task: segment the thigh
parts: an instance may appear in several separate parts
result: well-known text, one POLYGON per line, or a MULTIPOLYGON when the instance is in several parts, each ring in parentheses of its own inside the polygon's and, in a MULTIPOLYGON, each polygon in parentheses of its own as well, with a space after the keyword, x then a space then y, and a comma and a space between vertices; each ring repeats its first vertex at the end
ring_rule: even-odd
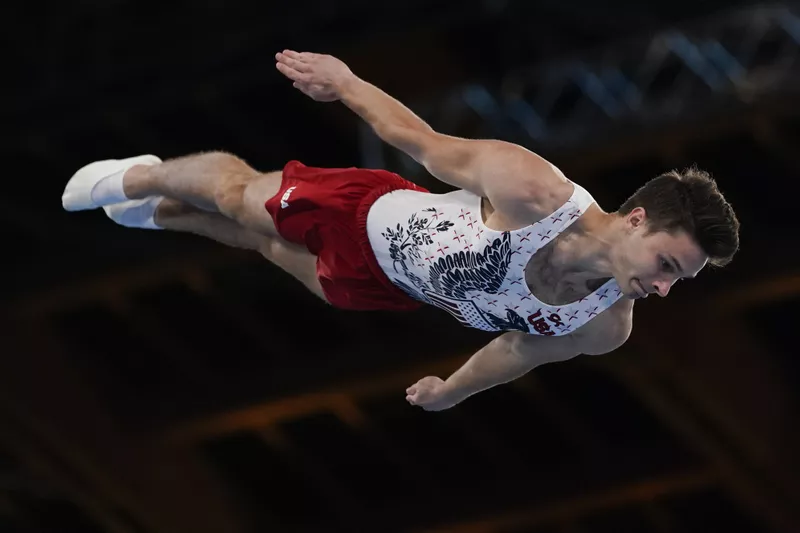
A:
POLYGON ((191 233, 212 239, 229 246, 258 251, 264 238, 261 234, 250 230, 221 214, 208 212, 188 203, 168 198, 164 198, 159 204, 154 214, 155 223, 160 227, 168 230, 191 233))
POLYGON ((286 241, 278 237, 271 238, 267 237, 262 241, 262 245, 259 251, 266 259, 293 276, 308 289, 327 303, 323 290, 317 275, 317 257, 301 246, 286 241))

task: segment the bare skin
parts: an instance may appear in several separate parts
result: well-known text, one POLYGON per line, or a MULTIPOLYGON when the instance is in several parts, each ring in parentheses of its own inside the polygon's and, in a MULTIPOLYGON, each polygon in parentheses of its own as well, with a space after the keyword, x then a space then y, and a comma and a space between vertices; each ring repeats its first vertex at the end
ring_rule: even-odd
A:
POLYGON ((281 171, 260 173, 236 156, 220 152, 210 152, 173 159, 154 166, 142 165, 135 166, 126 171, 123 182, 125 193, 130 199, 140 199, 152 196, 165 196, 155 213, 155 223, 165 229, 191 233, 210 238, 227 245, 256 251, 303 283, 312 293, 325 300, 320 283, 316 276, 316 257, 305 249, 280 237, 271 217, 264 207, 264 201, 277 193, 281 184, 281 171))
MULTIPOLYGON (((320 298, 325 298, 316 275, 316 257, 303 248, 288 242, 277 236, 271 219, 263 206, 264 195, 277 193, 278 173, 259 173, 234 156, 222 152, 189 156, 151 167, 143 166, 132 167, 124 176, 124 189, 132 198, 143 198, 152 195, 172 195, 160 203, 155 214, 155 223, 164 229, 191 233, 213 239, 223 244, 255 251, 293 276, 320 298), (193 176, 201 176, 200 183, 193 182, 193 176), (215 176, 204 181, 202 176, 215 176)), ((521 376, 539 365, 568 359, 580 354, 606 353, 621 344, 630 332, 630 316, 633 300, 622 300, 574 334, 562 337, 539 337, 513 332, 504 334, 476 353, 465 365, 446 380, 433 376, 423 378, 406 390, 408 402, 430 411, 450 408, 479 391, 521 376)), ((552 284, 561 268, 554 259, 559 254, 547 253, 531 263, 527 270, 529 284, 543 300, 571 300, 581 292, 573 284, 552 284)), ((495 225, 502 220, 487 199, 486 205, 494 216, 486 220, 495 225)))
POLYGON ((155 166, 137 165, 125 172, 123 185, 126 196, 131 199, 140 199, 152 196, 161 196, 185 202, 205 211, 219 213, 253 231, 274 237, 279 237, 271 217, 264 207, 265 200, 275 195, 281 186, 281 171, 260 173, 239 158, 223 152, 210 152, 169 160, 155 166))
MULTIPOLYGON (((526 279, 531 290, 540 300, 555 304, 576 301, 613 277, 626 297, 573 333, 561 336, 542 336, 513 332, 504 333, 472 356, 464 365, 445 380, 435 376, 424 377, 406 389, 406 401, 431 412, 446 409, 483 390, 516 379, 542 364, 570 359, 582 354, 600 355, 614 350, 626 342, 631 332, 633 301, 652 293, 665 297, 676 280, 697 275, 709 259, 686 234, 649 233, 646 212, 640 207, 623 216, 605 212, 594 204, 565 232, 544 249, 526 266, 526 279)), ((278 70, 293 82, 296 88, 317 101, 341 101, 369 124, 382 140, 410 155, 441 181, 483 197, 484 223, 489 227, 502 231, 522 228, 548 216, 568 199, 575 187, 554 165, 522 147, 501 141, 462 139, 439 134, 391 96, 355 76, 344 63, 331 56, 286 51, 276 56, 278 70)), ((226 244, 256 251, 301 281, 310 291, 325 299, 316 276, 316 258, 306 250, 282 239, 263 203, 280 191, 281 172, 259 172, 232 154, 213 152, 183 157, 152 166, 134 166, 125 173, 122 186, 129 199, 165 196, 155 215, 155 222, 163 228, 205 236, 226 244)))
MULTIPOLYGON (((446 380, 430 375, 406 389, 408 402, 430 411, 447 408, 484 389, 515 379, 541 364, 587 354, 601 354, 614 350, 628 340, 632 326, 633 300, 655 294, 665 297, 676 280, 695 276, 709 260, 697 243, 685 234, 649 233, 646 212, 638 207, 624 217, 604 212, 595 203, 570 230, 557 238, 526 267, 526 279, 536 298, 555 304, 575 301, 609 278, 615 279, 626 298, 572 334, 559 337, 540 337, 513 332, 503 334, 473 356, 465 365, 446 380)), ((295 88, 318 102, 340 102, 364 120, 383 141, 408 154, 439 180, 482 197, 485 225, 500 231, 522 228, 549 215, 569 198, 574 187, 557 167, 524 147, 497 140, 463 139, 438 133, 397 100, 353 74, 345 63, 329 55, 285 50, 275 56, 277 70, 293 82, 295 88)))
POLYGON ((267 234, 247 227, 221 214, 207 211, 182 201, 166 198, 158 206, 154 218, 157 225, 168 230, 190 233, 212 239, 225 245, 254 251, 293 276, 315 295, 327 302, 316 274, 316 258, 304 248, 267 234))

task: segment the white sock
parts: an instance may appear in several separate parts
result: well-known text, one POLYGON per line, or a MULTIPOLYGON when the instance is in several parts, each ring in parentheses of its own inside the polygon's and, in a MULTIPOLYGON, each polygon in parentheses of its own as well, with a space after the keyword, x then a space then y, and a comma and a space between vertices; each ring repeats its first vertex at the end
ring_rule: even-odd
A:
POLYGON ((102 207, 107 215, 118 224, 126 227, 148 229, 163 229, 155 223, 154 216, 158 206, 165 197, 159 196, 152 196, 144 199, 131 200, 102 207))
POLYGON ((123 178, 127 169, 123 169, 103 178, 94 185, 91 191, 91 199, 97 204, 104 205, 116 204, 130 199, 125 195, 123 187, 123 178))

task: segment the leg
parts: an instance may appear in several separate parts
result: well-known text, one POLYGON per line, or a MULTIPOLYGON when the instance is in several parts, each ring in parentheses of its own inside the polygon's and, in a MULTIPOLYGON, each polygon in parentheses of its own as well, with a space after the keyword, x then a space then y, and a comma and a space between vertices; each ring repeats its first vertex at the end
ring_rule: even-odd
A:
POLYGON ((264 203, 278 192, 281 184, 281 171, 260 173, 235 156, 220 152, 211 152, 174 159, 155 165, 136 165, 124 173, 123 186, 125 196, 132 199, 141 199, 151 196, 163 196, 186 202, 206 211, 220 213, 253 230, 273 236, 278 236, 271 217, 264 207, 264 203))
POLYGON ((66 210, 71 211, 110 207, 131 200, 145 201, 149 198, 165 197, 183 201, 206 211, 220 213, 254 230, 273 236, 278 236, 271 217, 264 207, 265 202, 277 193, 281 184, 281 172, 260 173, 235 156, 220 152, 212 152, 178 158, 164 162, 154 155, 138 156, 121 160, 96 161, 78 170, 69 181, 62 196, 62 204, 66 210))
POLYGON ((327 302, 316 274, 316 257, 302 247, 287 242, 278 237, 266 236, 247 228, 220 214, 205 212, 191 205, 175 200, 163 199, 155 210, 154 221, 158 227, 170 230, 191 233, 213 239, 226 245, 256 251, 268 260, 293 276, 302 283, 313 293, 327 302))
POLYGON ((220 214, 207 212, 189 204, 180 201, 165 198, 159 202, 153 217, 154 223, 158 228, 174 231, 190 233, 209 238, 227 246, 255 251, 259 251, 267 237, 243 227, 236 222, 220 214))

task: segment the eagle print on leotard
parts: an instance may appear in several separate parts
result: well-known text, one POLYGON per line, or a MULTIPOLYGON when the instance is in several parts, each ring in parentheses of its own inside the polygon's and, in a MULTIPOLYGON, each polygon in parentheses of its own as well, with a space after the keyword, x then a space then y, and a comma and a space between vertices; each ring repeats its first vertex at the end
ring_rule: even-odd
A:
POLYGON ((576 185, 574 194, 564 205, 547 218, 516 231, 496 231, 485 226, 480 218, 481 198, 462 190, 441 195, 412 191, 394 191, 379 199, 370 211, 368 219, 368 233, 378 263, 393 283, 413 298, 443 309, 467 326, 488 331, 516 330, 539 335, 563 335, 573 331, 613 304, 622 295, 613 279, 587 297, 563 306, 552 306, 537 300, 525 284, 525 268, 532 255, 579 218, 592 201, 587 192, 576 185), (407 214, 399 219, 401 210, 407 214))
MULTIPOLYGON (((381 234, 390 242, 389 248, 394 262, 394 268, 398 273, 398 263, 405 277, 414 286, 410 286, 400 281, 395 282, 410 296, 445 309, 461 321, 465 320, 454 306, 436 296, 440 295, 469 305, 468 292, 497 293, 504 281, 511 261, 510 234, 506 232, 479 252, 462 250, 436 258, 429 258, 420 251, 420 244, 434 244, 430 234, 445 232, 455 224, 449 221, 438 222, 434 227, 427 218, 418 219, 414 213, 403 228, 398 224, 395 230, 388 228, 381 234), (430 261, 428 282, 414 274, 407 265, 406 260, 430 261)), ((528 326, 521 316, 509 309, 506 319, 484 311, 484 316, 495 329, 528 331, 528 326)), ((427 208, 425 212, 436 212, 436 208, 427 208)))

